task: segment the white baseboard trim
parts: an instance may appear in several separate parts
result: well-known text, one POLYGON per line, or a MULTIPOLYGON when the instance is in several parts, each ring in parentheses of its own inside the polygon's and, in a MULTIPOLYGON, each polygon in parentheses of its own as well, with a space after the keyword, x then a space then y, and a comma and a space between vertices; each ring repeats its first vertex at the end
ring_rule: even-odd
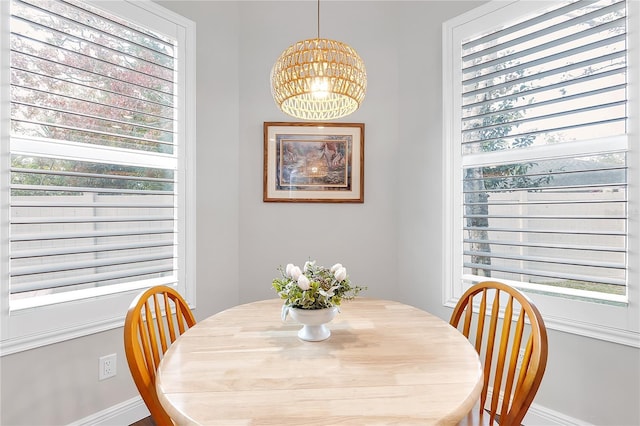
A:
POLYGON ((126 426, 149 416, 150 414, 146 406, 139 395, 128 400, 72 423, 68 426, 126 426))
POLYGON ((526 415, 523 420, 523 425, 528 426, 593 426, 592 424, 566 415, 556 411, 541 406, 534 403, 529 408, 526 415))
MULTIPOLYGON (((587 422, 569 416, 540 405, 532 403, 529 408, 522 422, 523 426, 595 426, 587 422)), ((491 399, 493 392, 492 388, 488 388, 485 404, 485 408, 489 409, 491 399)), ((502 395, 499 396, 498 407, 502 407, 502 395)))
MULTIPOLYGON (((79 420, 70 424, 69 426, 124 426, 129 425, 150 415, 148 410, 142 399, 138 396, 79 420)), ((566 415, 539 405, 534 403, 530 407, 523 421, 524 426, 593 426, 592 424, 566 415)))

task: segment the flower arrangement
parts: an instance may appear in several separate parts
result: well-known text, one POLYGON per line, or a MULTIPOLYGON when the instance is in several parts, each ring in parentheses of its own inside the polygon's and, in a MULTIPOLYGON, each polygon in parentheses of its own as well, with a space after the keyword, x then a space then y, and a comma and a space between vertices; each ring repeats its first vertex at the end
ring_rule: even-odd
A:
POLYGON ((272 286, 284 301, 285 306, 310 310, 327 308, 340 305, 342 300, 351 300, 367 287, 353 286, 350 281, 346 269, 342 264, 338 263, 329 268, 317 265, 315 261, 306 261, 302 270, 293 264, 287 264, 285 268, 279 267, 282 277, 273 280, 272 286))

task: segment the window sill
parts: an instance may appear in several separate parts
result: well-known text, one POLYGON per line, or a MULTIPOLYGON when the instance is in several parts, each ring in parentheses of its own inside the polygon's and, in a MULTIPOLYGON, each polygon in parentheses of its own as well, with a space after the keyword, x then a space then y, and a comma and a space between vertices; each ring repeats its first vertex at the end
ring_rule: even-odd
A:
MULTIPOLYGON (((542 313, 546 328, 549 329, 577 335, 632 347, 636 348, 640 348, 640 332, 625 328, 596 324, 591 322, 549 314, 545 314, 544 309, 541 309, 542 302, 534 301, 542 313)), ((589 311, 601 307, 605 309, 608 315, 624 316, 625 317, 629 315, 629 308, 624 304, 609 305, 588 303, 591 305, 589 311)), ((444 306, 448 307, 453 309, 457 304, 459 297, 452 297, 444 301, 444 306)), ((571 313, 573 309, 567 309, 567 316, 571 313)), ((557 301, 558 296, 549 296, 557 301)), ((593 317, 597 318, 600 316, 596 315, 593 317)))

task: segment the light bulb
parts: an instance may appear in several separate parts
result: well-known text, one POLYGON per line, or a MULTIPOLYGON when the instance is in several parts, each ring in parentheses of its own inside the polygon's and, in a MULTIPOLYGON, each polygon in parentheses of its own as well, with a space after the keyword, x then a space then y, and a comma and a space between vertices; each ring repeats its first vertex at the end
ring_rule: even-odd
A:
POLYGON ((311 88, 312 96, 317 99, 322 99, 327 97, 329 93, 329 80, 325 77, 317 77, 312 81, 311 88))

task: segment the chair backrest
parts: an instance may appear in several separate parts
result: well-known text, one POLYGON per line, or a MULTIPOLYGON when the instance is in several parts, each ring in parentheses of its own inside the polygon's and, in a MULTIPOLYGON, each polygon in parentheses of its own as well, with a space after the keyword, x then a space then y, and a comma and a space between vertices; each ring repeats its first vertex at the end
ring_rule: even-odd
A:
POLYGON ((492 425, 498 415, 500 426, 520 425, 540 385, 546 366, 548 349, 546 328, 540 313, 533 303, 519 291, 507 285, 498 282, 486 281, 472 286, 461 297, 451 316, 450 324, 458 329, 473 343, 482 361, 484 372, 484 383, 480 400, 480 414, 483 418, 483 407, 488 410, 489 420, 488 424, 492 425), (491 391, 491 399, 489 407, 485 407, 489 388, 491 391))
POLYGON ((196 323, 194 316, 187 303, 175 289, 167 286, 156 286, 142 292, 134 299, 129 308, 126 316, 124 330, 124 339, 125 353, 131 374, 142 398, 149 410, 157 426, 173 425, 172 421, 160 404, 155 388, 156 371, 164 353, 177 338, 196 323))

